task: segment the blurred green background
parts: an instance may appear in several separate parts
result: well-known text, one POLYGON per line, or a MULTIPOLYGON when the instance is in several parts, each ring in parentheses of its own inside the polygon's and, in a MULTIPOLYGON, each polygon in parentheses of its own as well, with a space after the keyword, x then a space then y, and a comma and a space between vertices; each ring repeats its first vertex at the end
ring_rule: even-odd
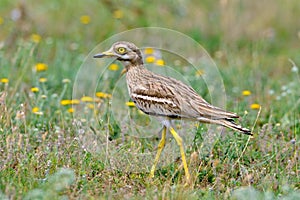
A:
POLYGON ((291 0, 286 3, 279 0, 271 1, 228 1, 224 0, 216 1, 156 1, 152 2, 142 1, 97 1, 89 0, 85 2, 75 1, 12 1, 2 0, 0 9, 1 15, 0 27, 1 55, 1 70, 2 76, 10 76, 15 68, 24 68, 24 66, 15 66, 21 63, 5 63, 4 58, 8 59, 17 56, 20 52, 23 44, 32 40, 32 35, 37 34, 42 38, 39 45, 34 53, 36 62, 46 62, 54 72, 61 71, 58 75, 72 78, 83 58, 100 42, 117 33, 135 28, 153 26, 168 28, 179 31, 191 37, 204 46, 215 60, 219 67, 238 64, 237 68, 249 68, 250 63, 255 63, 252 70, 259 69, 261 73, 267 73, 275 79, 281 78, 290 72, 288 58, 293 59, 296 63, 300 61, 297 55, 299 48, 299 15, 300 5, 297 0, 291 0), (236 60, 231 59, 232 55, 236 60))

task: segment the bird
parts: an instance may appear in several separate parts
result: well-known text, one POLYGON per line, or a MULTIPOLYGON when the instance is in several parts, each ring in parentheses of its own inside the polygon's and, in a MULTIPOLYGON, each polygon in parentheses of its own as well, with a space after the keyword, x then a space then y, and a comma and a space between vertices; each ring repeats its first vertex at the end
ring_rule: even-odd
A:
POLYGON ((151 72, 144 66, 142 52, 135 44, 125 41, 119 41, 112 44, 112 46, 106 51, 94 55, 93 58, 100 58, 109 57, 114 58, 119 61, 124 65, 124 73, 126 73, 126 79, 129 95, 136 107, 146 114, 156 117, 162 124, 162 135, 157 148, 157 152, 149 175, 150 179, 154 177, 155 170, 161 154, 165 146, 167 132, 170 132, 176 141, 180 149, 181 159, 184 169, 187 182, 190 182, 190 175, 187 163, 182 139, 172 126, 171 120, 182 119, 220 125, 248 135, 252 135, 250 130, 235 123, 234 119, 239 118, 239 116, 235 113, 226 111, 210 104, 205 100, 191 87, 178 80, 151 72))

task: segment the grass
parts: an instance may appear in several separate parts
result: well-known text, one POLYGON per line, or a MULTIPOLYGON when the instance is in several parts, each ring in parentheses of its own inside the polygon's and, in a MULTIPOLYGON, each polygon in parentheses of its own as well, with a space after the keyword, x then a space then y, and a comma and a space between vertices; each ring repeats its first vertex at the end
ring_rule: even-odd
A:
MULTIPOLYGON (((250 2, 234 1, 217 1, 189 2, 157 1, 158 6, 144 2, 134 2, 120 3, 113 1, 100 2, 91 0, 86 2, 52 1, 42 3, 31 0, 25 3, 4 0, 0 9, 0 174, 0 199, 99 199, 124 199, 200 199, 257 199, 274 198, 299 199, 299 135, 300 131, 299 70, 299 26, 298 22, 300 10, 298 0, 291 0, 285 3, 278 1, 250 2), (73 87, 80 67, 88 53, 100 42, 117 33, 141 26, 155 26, 171 28, 186 34, 204 46, 218 66, 226 91, 227 109, 237 112, 242 116, 241 124, 254 129, 254 138, 250 138, 231 131, 194 123, 176 122, 176 128, 180 133, 193 132, 185 137, 185 148, 193 180, 189 188, 184 186, 185 179, 175 142, 170 138, 153 180, 148 179, 149 165, 153 160, 158 142, 157 136, 160 126, 156 121, 142 114, 134 107, 129 107, 125 104, 128 98, 109 98, 112 93, 126 95, 127 91, 124 85, 124 77, 120 77, 122 67, 109 70, 98 81, 98 87, 93 91, 110 93, 92 100, 78 96, 78 101, 65 101, 67 105, 62 105, 62 100, 70 100, 73 96, 73 87), (212 129, 221 136, 212 142, 211 148, 205 148, 209 141, 208 132, 212 129), (46 70, 37 70, 36 63, 43 63, 48 66, 46 70), (246 89, 252 93, 247 96, 241 95, 246 89), (130 117, 122 119, 124 113, 130 112, 130 117), (79 19, 83 16, 87 16, 85 24, 79 19), (259 104, 261 110, 254 108, 252 104, 259 104), (114 90, 117 84, 122 91, 114 90), (44 83, 40 78, 47 78, 44 83)), ((210 96, 201 75, 183 68, 183 61, 178 67, 170 57, 166 62, 173 63, 177 72, 183 72, 194 88, 208 100, 210 96)))

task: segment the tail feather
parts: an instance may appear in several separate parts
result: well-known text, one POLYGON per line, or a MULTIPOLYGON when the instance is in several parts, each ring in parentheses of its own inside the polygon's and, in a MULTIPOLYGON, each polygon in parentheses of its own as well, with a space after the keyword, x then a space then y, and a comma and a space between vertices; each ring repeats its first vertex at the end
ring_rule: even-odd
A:
POLYGON ((211 119, 202 117, 198 117, 200 118, 197 118, 200 122, 207 123, 217 124, 240 132, 244 134, 251 135, 253 135, 249 129, 245 128, 242 127, 242 126, 235 123, 234 119, 230 118, 216 119, 211 119))
POLYGON ((240 125, 236 124, 233 120, 234 119, 224 119, 222 120, 216 120, 218 121, 217 124, 219 124, 223 126, 227 127, 240 132, 244 134, 250 135, 254 135, 250 132, 252 131, 246 128, 244 128, 240 125))

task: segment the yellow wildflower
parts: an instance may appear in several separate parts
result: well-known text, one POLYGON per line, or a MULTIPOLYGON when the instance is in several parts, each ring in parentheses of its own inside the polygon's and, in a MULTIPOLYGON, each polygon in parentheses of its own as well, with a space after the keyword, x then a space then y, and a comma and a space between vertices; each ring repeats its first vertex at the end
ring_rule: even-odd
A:
POLYGON ((204 74, 204 70, 200 70, 202 69, 196 71, 196 76, 202 76, 204 74))
POLYGON ((251 110, 252 109, 256 110, 254 109, 260 109, 261 106, 259 104, 253 103, 255 104, 251 104, 250 108, 251 106, 251 110))
POLYGON ((68 113, 72 113, 76 110, 74 108, 70 108, 66 111, 70 112, 68 113))
POLYGON ((112 71, 117 71, 119 68, 120 67, 116 64, 112 64, 107 68, 112 71))
POLYGON ((156 65, 160 66, 164 66, 165 65, 164 60, 160 59, 159 58, 156 62, 156 65))
POLYGON ((145 48, 144 52, 146 55, 153 54, 154 53, 154 49, 149 47, 150 48, 145 48))
POLYGON ((82 15, 80 18, 80 22, 83 24, 85 24, 85 25, 90 23, 91 19, 90 16, 86 15, 82 15))
POLYGON ((135 105, 135 103, 133 102, 126 102, 126 105, 129 107, 134 107, 135 105))
POLYGON ((39 43, 41 40, 42 39, 40 35, 38 34, 32 34, 31 36, 31 40, 35 43, 39 43))
POLYGON ((37 87, 32 87, 31 90, 33 92, 39 92, 39 88, 37 87))
POLYGON ((65 106, 66 105, 70 105, 72 100, 64 99, 65 100, 61 100, 60 103, 61 105, 65 106))
POLYGON ((39 112, 39 108, 37 107, 33 107, 32 110, 33 113, 35 113, 39 112))
POLYGON ((76 99, 72 99, 70 103, 73 105, 78 104, 80 104, 80 100, 76 99))
POLYGON ((147 58, 145 59, 147 63, 153 63, 155 61, 155 57, 153 56, 147 56, 149 57, 145 57, 147 58))
POLYGON ((100 98, 111 98, 112 96, 113 95, 101 92, 96 92, 96 96, 100 98))
POLYGON ((73 105, 80 104, 80 100, 76 99, 68 100, 70 99, 64 99, 60 101, 60 104, 64 106, 69 105, 73 105))
POLYGON ((45 95, 41 95, 41 98, 46 99, 48 97, 45 95))
POLYGON ((44 71, 46 71, 48 69, 48 65, 44 63, 37 63, 34 67, 37 72, 44 71))
POLYGON ((92 97, 88 96, 83 96, 81 99, 82 102, 93 102, 94 100, 92 97))
POLYGON ((244 96, 248 96, 251 95, 251 91, 247 90, 243 90, 245 91, 242 91, 242 95, 244 96))
POLYGON ((123 18, 123 11, 118 9, 113 12, 113 16, 115 19, 119 19, 123 18))
POLYGON ((94 109, 94 104, 90 103, 88 103, 87 106, 89 109, 94 109))
POLYGON ((6 83, 5 84, 9 82, 9 79, 7 78, 4 78, 0 79, 1 84, 2 83, 6 83))
POLYGON ((47 82, 47 78, 43 78, 43 77, 39 79, 39 82, 43 83, 47 82))
POLYGON ((1 16, 0 18, 0 24, 1 26, 4 22, 4 20, 1 16))

